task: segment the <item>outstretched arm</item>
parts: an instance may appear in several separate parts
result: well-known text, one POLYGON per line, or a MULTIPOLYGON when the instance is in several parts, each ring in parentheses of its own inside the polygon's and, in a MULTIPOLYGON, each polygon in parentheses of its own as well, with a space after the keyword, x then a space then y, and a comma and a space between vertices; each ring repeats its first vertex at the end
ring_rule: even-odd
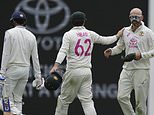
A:
POLYGON ((121 53, 125 48, 125 46, 123 38, 120 38, 118 41, 116 46, 112 48, 109 48, 104 51, 104 55, 107 59, 108 58, 112 55, 116 55, 121 53))
POLYGON ((120 30, 119 30, 116 35, 112 36, 101 36, 94 32, 93 31, 91 35, 94 41, 94 43, 99 43, 105 45, 111 44, 118 40, 121 36, 122 37, 124 29, 124 28, 120 30))

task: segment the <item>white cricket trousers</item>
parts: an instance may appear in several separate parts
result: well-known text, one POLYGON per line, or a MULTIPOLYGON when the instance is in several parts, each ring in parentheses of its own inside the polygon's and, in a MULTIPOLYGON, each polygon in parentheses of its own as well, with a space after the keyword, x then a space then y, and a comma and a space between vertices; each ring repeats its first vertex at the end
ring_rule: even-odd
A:
POLYGON ((6 77, 6 82, 5 86, 6 94, 2 96, 6 97, 10 97, 11 105, 11 109, 13 109, 14 105, 22 114, 22 98, 25 88, 26 85, 28 80, 29 74, 29 67, 22 67, 16 66, 12 66, 8 68, 5 75, 6 77))
POLYGON ((120 77, 118 85, 118 94, 117 98, 120 105, 124 114, 125 115, 147 115, 147 106, 146 108, 148 94, 149 88, 149 81, 150 77, 149 70, 127 70, 123 69, 120 75, 120 77), (130 95, 133 89, 134 89, 135 93, 135 103, 136 101, 135 112, 133 109, 132 105, 130 101, 130 95))
POLYGON ((92 76, 91 69, 89 68, 79 68, 77 69, 69 70, 68 69, 64 75, 63 81, 61 89, 61 93, 58 97, 58 100, 55 115, 68 115, 68 108, 70 103, 72 103, 76 96, 77 97, 78 97, 80 101, 85 114, 86 115, 97 115, 94 107, 94 103, 92 99, 92 92, 91 88, 92 82, 92 76))

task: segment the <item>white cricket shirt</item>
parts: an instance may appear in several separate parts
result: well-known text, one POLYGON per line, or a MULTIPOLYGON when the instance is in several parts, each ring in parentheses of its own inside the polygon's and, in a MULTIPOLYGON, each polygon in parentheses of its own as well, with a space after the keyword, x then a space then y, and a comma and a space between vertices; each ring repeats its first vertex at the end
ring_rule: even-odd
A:
POLYGON ((1 67, 1 71, 4 75, 7 69, 8 68, 12 66, 30 66, 30 58, 32 55, 33 66, 35 74, 35 77, 41 77, 40 67, 39 62, 38 53, 36 37, 29 31, 24 27, 22 26, 17 26, 13 28, 6 31, 5 33, 3 49, 2 58, 1 67))
POLYGON ((57 56, 56 62, 61 64, 66 56, 67 62, 67 68, 65 69, 83 68, 91 68, 91 55, 94 43, 99 43, 103 45, 105 45, 113 43, 117 40, 117 37, 115 36, 111 36, 105 37, 101 36, 94 32, 86 29, 84 26, 78 26, 74 27, 69 31, 64 34, 61 48, 60 49, 57 56))
POLYGON ((131 27, 131 26, 125 28, 122 38, 119 39, 116 46, 113 48, 112 49, 112 55, 114 55, 118 54, 122 52, 122 50, 125 50, 125 54, 127 55, 131 53, 140 52, 141 52, 142 58, 139 60, 134 60, 130 62, 125 62, 123 66, 123 68, 128 69, 149 69, 150 65, 149 57, 150 58, 152 58, 154 55, 154 33, 149 28, 145 26, 143 22, 142 21, 142 25, 134 32, 132 32, 131 27))

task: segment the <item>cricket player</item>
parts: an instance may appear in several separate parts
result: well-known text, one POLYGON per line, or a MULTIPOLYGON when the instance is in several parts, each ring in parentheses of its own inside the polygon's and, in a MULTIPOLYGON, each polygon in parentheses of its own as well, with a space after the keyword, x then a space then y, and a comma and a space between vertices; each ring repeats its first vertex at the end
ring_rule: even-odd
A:
POLYGON ((40 68, 38 54, 36 38, 30 31, 25 28, 26 22, 26 17, 24 13, 19 11, 15 11, 12 15, 10 20, 14 27, 6 31, 5 34, 4 40, 2 57, 1 66, 1 72, 0 70, 1 75, 5 76, 5 81, 3 91, 3 98, 2 100, 4 115, 11 115, 9 114, 21 115, 22 113, 22 98, 26 84, 28 80, 29 75, 30 63, 30 57, 32 57, 34 71, 35 73, 35 79, 34 81, 37 89, 38 88, 39 89, 43 82, 42 81, 41 73, 40 68))
POLYGON ((112 36, 104 37, 99 35, 93 31, 87 30, 84 26, 86 20, 86 16, 84 12, 77 11, 72 14, 70 19, 73 26, 73 28, 69 31, 64 34, 61 48, 60 49, 58 54, 54 65, 50 72, 51 73, 57 70, 59 65, 62 63, 66 56, 67 62, 67 64, 66 71, 63 77, 63 81, 61 89, 61 94, 59 95, 56 110, 55 115, 68 115, 68 108, 70 103, 72 103, 76 96, 77 97, 78 97, 82 105, 85 115, 97 115, 92 98, 92 90, 91 92, 92 78, 91 67, 92 67, 91 63, 91 59, 92 51, 94 43, 98 43, 104 45, 111 44, 118 40, 118 38, 122 36, 122 30, 119 31, 116 35, 112 36))
POLYGON ((111 48, 108 49, 104 51, 105 56, 108 57, 111 55, 116 55, 120 53, 124 50, 125 50, 126 58, 127 62, 124 62, 123 69, 120 75, 120 77, 118 85, 118 94, 117 98, 124 114, 125 115, 147 115, 147 106, 146 108, 148 94, 149 88, 149 81, 150 77, 149 75, 150 63, 149 59, 153 57, 154 55, 154 33, 149 28, 144 25, 143 20, 143 15, 141 9, 137 8, 133 8, 130 12, 129 17, 131 24, 130 26, 124 29, 122 38, 120 38, 115 47, 111 48), (134 89, 135 93, 135 99, 136 103, 135 107, 135 111, 134 111, 130 101, 130 95, 133 89, 134 89), (130 58, 131 60, 128 59, 130 58))

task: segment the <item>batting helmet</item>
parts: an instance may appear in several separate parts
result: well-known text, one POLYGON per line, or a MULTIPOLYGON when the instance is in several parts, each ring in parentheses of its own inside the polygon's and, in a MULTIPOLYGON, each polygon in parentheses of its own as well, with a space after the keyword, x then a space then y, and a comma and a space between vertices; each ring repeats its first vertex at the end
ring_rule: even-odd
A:
POLYGON ((59 88, 62 82, 62 75, 58 72, 56 71, 52 73, 45 78, 44 85, 46 89, 51 90, 55 90, 59 88))
POLYGON ((18 19, 25 20, 26 20, 26 16, 23 12, 19 11, 15 11, 12 15, 10 19, 10 21, 18 19))

